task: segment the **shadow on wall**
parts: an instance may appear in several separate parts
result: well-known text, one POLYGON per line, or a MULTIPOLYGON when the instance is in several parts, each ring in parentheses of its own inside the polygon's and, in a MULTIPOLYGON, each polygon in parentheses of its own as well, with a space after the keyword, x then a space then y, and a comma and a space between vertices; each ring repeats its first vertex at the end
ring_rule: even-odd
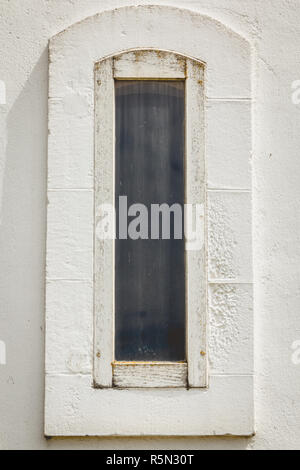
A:
MULTIPOLYGON (((0 234, 0 308, 1 338, 7 346, 7 364, 1 368, 0 381, 1 394, 0 409, 1 422, 0 427, 0 447, 26 446, 42 432, 43 400, 43 364, 44 349, 43 345, 44 305, 45 242, 46 226, 46 183, 47 127, 48 63, 48 51, 46 48, 25 83, 20 94, 15 98, 9 95, 16 87, 14 83, 6 83, 8 112, 5 125, 6 131, 6 145, 3 169, 3 186, 0 196, 2 204, 0 234)), ((20 88, 20 75, 16 81, 20 88)))

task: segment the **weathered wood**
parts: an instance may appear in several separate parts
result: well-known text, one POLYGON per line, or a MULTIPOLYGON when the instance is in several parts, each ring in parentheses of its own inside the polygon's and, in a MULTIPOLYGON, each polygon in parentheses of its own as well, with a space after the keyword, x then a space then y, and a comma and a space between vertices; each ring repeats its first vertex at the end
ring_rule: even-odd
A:
POLYGON ((112 372, 111 363, 114 356, 113 347, 114 325, 114 240, 98 236, 98 223, 104 218, 103 208, 105 203, 114 207, 114 187, 113 183, 114 175, 114 85, 112 59, 107 59, 102 62, 100 67, 95 67, 95 98, 96 102, 95 117, 95 213, 94 266, 94 375, 95 383, 99 386, 112 387, 112 372))
POLYGON ((205 143, 204 102, 204 70, 203 65, 194 61, 187 59, 186 102, 186 202, 193 207, 193 226, 198 225, 197 238, 193 241, 186 240, 186 267, 187 303, 187 343, 188 379, 189 387, 207 387, 207 333, 206 329, 207 301, 206 259, 207 257, 205 227, 206 203, 205 143))

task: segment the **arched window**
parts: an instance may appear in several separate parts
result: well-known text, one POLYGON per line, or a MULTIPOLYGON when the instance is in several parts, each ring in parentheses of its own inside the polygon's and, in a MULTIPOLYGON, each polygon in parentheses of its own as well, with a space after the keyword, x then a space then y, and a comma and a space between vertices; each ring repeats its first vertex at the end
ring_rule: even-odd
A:
POLYGON ((49 93, 48 196, 46 313, 47 317, 45 435, 249 435, 253 433, 253 339, 251 225, 251 59, 250 46, 243 38, 211 18, 186 10, 162 6, 140 6, 108 11, 82 21, 54 37, 50 42, 49 93), (127 221, 118 240, 108 235, 120 231, 120 218, 111 226, 109 212, 124 203, 124 195, 127 199, 127 221), (185 239, 177 236, 186 221, 200 222, 196 249, 185 239), (199 211, 185 212, 178 225, 175 215, 186 204, 199 205, 199 211), (169 211, 164 220, 160 205, 165 203, 169 211), (163 226, 153 225, 152 215, 158 217, 163 226), (143 218, 144 206, 148 211, 147 224, 143 218), (170 228, 172 241, 164 238, 170 228))

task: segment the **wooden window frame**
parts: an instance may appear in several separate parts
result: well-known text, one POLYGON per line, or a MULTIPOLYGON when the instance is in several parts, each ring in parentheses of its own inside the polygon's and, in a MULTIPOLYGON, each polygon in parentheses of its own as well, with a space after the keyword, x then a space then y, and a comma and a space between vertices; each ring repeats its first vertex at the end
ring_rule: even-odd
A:
MULTIPOLYGON (((255 51, 252 44, 237 32, 215 19, 187 9, 168 6, 141 5, 103 11, 70 26, 50 39, 49 50, 47 213, 46 275, 45 420, 44 434, 52 437, 97 436, 251 436, 255 432, 254 411, 253 327, 252 200, 251 153, 256 140, 254 94, 252 88, 255 51), (126 51, 150 49, 149 47, 196 59, 205 65, 205 156, 207 175, 208 297, 208 347, 205 358, 209 357, 209 383, 207 387, 188 389, 182 387, 152 388, 94 388, 94 381, 94 251, 95 133, 94 66, 103 60, 126 51)), ((106 325, 98 325, 104 331, 106 325)))
POLYGON ((140 388, 207 387, 207 336, 206 332, 207 316, 206 229, 205 217, 206 211, 206 190, 204 140, 204 63, 170 52, 149 49, 147 50, 134 50, 102 60, 95 64, 95 180, 94 297, 94 387, 140 388), (186 109, 185 114, 185 204, 202 205, 201 226, 203 243, 201 249, 185 250, 186 266, 186 362, 138 362, 114 361, 114 274, 115 270, 114 255, 114 239, 99 239, 97 235, 97 224, 102 217, 101 208, 103 204, 115 205, 114 173, 115 157, 115 107, 114 86, 115 80, 148 80, 146 79, 185 80, 186 109))

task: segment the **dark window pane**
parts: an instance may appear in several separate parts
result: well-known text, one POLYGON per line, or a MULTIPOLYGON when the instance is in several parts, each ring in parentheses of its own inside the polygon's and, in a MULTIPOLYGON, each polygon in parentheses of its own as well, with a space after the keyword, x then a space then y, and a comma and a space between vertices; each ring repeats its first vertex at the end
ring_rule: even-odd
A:
MULTIPOLYGON (((144 204, 148 209, 149 239, 119 239, 119 223, 117 215, 117 235, 115 246, 115 360, 142 361, 178 361, 186 359, 185 348, 185 280, 184 237, 174 239, 174 220, 171 215, 171 239, 161 239, 161 228, 159 239, 151 239, 151 204, 180 204, 183 214, 184 194, 184 130, 185 86, 184 81, 164 81, 147 80, 143 81, 115 81, 116 103, 116 173, 115 189, 117 214, 119 209, 119 196, 127 196, 128 209, 134 203, 144 204)), ((128 224, 135 218, 128 216, 128 224)), ((183 216, 180 221, 183 225, 183 216)))

